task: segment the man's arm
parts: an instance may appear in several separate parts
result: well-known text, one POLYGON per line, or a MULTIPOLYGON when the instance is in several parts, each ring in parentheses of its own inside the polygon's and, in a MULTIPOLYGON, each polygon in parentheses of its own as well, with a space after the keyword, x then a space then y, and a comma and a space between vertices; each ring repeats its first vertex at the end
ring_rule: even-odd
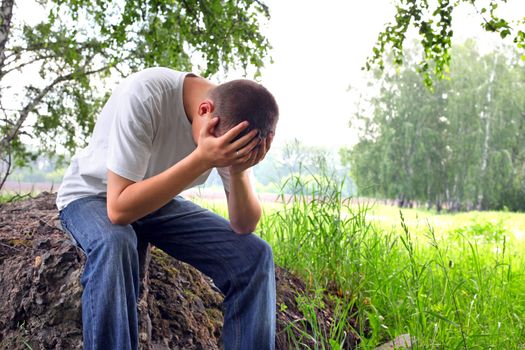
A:
POLYGON ((199 137, 198 147, 191 154, 162 173, 142 181, 136 182, 126 179, 108 170, 107 208, 109 217, 112 223, 124 225, 131 223, 162 207, 183 190, 204 172, 213 167, 219 167, 236 165, 246 161, 246 157, 239 158, 236 152, 244 145, 253 137, 254 133, 249 133, 233 143, 230 142, 248 126, 246 122, 241 123, 220 137, 212 136, 213 129, 218 122, 218 118, 213 118, 208 124, 202 128, 199 137))
POLYGON ((107 201, 108 217, 113 224, 126 225, 158 209, 167 203, 200 175, 208 169, 206 165, 200 161, 197 152, 192 152, 191 154, 165 171, 155 176, 139 182, 134 182, 118 175, 108 169, 108 180, 107 201))
POLYGON ((250 184, 249 175, 245 172, 237 175, 231 175, 230 180, 230 191, 226 193, 230 223, 233 230, 237 233, 241 234, 250 233, 255 230, 261 215, 261 206, 250 184))
MULTIPOLYGON (((270 135, 268 138, 261 141, 258 146, 254 148, 249 145, 244 150, 251 149, 250 154, 250 158, 244 163, 230 167, 230 191, 226 193, 228 204, 228 209, 231 227, 237 233, 241 234, 250 233, 255 230, 261 216, 262 208, 255 194, 250 182, 249 176, 246 169, 253 166, 258 163, 264 158, 271 145, 272 138, 270 135)), ((241 149, 240 153, 244 152, 241 149)))

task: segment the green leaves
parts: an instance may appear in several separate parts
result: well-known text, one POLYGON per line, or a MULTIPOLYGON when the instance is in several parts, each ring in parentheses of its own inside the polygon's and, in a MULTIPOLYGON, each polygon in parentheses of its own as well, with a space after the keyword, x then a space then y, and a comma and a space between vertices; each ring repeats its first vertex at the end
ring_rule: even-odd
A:
POLYGON ((423 55, 422 59, 418 66, 418 70, 422 76, 425 86, 432 89, 435 79, 439 80, 448 76, 451 57, 450 52, 453 33, 451 27, 454 8, 465 3, 474 8, 480 16, 481 26, 485 31, 498 33, 502 39, 514 35, 514 41, 520 49, 524 48, 524 41, 519 27, 524 25, 523 21, 520 23, 516 23, 514 27, 506 20, 497 16, 498 4, 507 2, 504 0, 491 0, 488 5, 478 9, 477 4, 484 3, 479 0, 442 0, 432 3, 436 7, 430 8, 427 1, 413 0, 397 0, 396 13, 393 21, 387 24, 385 28, 379 35, 371 55, 366 61, 365 67, 368 71, 378 67, 383 72, 385 65, 383 56, 390 55, 397 66, 401 66, 404 61, 403 50, 408 29, 412 27, 418 28, 419 42, 423 55))

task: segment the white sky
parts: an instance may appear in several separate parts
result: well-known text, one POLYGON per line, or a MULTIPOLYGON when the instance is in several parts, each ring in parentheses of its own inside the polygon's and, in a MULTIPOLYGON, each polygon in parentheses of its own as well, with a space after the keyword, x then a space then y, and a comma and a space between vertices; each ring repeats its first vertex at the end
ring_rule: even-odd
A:
MULTIPOLYGON (((268 66, 263 72, 262 83, 268 87, 275 95, 280 107, 281 116, 277 132, 276 143, 281 143, 293 138, 297 138, 305 143, 325 146, 336 149, 344 145, 353 145, 356 141, 355 135, 347 125, 354 109, 353 95, 346 90, 351 86, 361 92, 365 89, 365 74, 360 70, 370 53, 378 35, 388 21, 393 20, 395 8, 390 0, 363 0, 359 1, 337 0, 326 0, 322 2, 309 0, 270 0, 266 2, 270 7, 272 17, 269 23, 267 34, 274 49, 272 53, 274 64, 268 66)), ((478 38, 481 48, 487 48, 501 42, 498 36, 483 33, 479 24, 481 20, 472 7, 463 5, 454 11, 454 40, 461 42, 470 37, 478 38)), ((514 19, 525 17, 525 0, 509 0, 508 4, 500 5, 501 14, 514 19)))
POLYGON ((280 106, 280 118, 276 138, 276 144, 295 138, 307 144, 311 144, 336 147, 350 143, 356 137, 347 125, 354 105, 347 90, 349 86, 361 85, 363 80, 361 68, 372 49, 378 34, 388 19, 393 16, 393 6, 387 1, 382 0, 362 1, 327 0, 322 2, 294 0, 286 1, 273 0, 269 4, 272 16, 269 26, 268 37, 274 48, 272 56, 275 62, 263 71, 262 83, 274 93, 280 106))
MULTIPOLYGON (((393 0, 326 0, 322 2, 310 0, 266 0, 271 12, 271 19, 266 27, 262 29, 273 47, 271 54, 274 64, 268 63, 264 70, 261 82, 274 94, 280 107, 280 118, 275 141, 276 146, 295 138, 307 144, 325 146, 333 149, 354 144, 357 140, 353 131, 347 126, 355 107, 353 97, 347 90, 350 85, 359 92, 365 92, 365 75, 361 69, 374 44, 378 34, 394 15, 393 0)), ((471 6, 463 5, 454 12, 454 36, 456 43, 471 37, 477 37, 481 47, 487 49, 501 42, 498 36, 483 33, 479 24, 481 19, 471 6)), ((500 5, 503 17, 516 19, 525 17, 525 0, 510 0, 507 4, 500 5)), ((34 1, 20 0, 17 13, 27 20, 30 14, 34 18, 39 9, 34 1)), ((234 73, 227 78, 237 78, 234 73)))

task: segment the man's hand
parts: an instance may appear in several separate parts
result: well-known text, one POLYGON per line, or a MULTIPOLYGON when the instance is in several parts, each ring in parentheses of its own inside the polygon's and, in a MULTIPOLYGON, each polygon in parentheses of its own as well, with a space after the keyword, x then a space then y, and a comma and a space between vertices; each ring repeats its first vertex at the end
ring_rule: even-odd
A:
POLYGON ((214 117, 202 128, 199 137, 196 153, 201 160, 208 168, 219 167, 235 166, 239 164, 246 163, 252 156, 251 152, 257 145, 259 139, 255 137, 257 134, 257 130, 253 130, 236 140, 235 139, 242 131, 246 129, 249 125, 247 121, 242 122, 237 125, 220 137, 216 137, 213 132, 219 120, 219 117, 214 117))
POLYGON ((271 146, 273 139, 273 134, 269 134, 266 138, 260 139, 259 137, 255 137, 250 143, 243 148, 237 151, 239 158, 243 160, 241 163, 237 163, 229 167, 230 175, 237 175, 250 168, 262 161, 269 150, 271 146), (247 152, 246 154, 243 152, 247 152))

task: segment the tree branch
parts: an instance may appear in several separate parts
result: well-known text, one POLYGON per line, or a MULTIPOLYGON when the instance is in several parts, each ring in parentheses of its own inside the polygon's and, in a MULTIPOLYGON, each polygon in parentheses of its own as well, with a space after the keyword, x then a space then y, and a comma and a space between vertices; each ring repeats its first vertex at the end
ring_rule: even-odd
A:
POLYGON ((473 6, 475 10, 481 17, 485 23, 486 26, 490 27, 491 30, 495 32, 497 30, 492 25, 485 17, 482 12, 478 9, 474 0, 471 0, 470 2, 472 6, 473 6))
MULTIPOLYGON (((71 80, 78 71, 72 73, 57 77, 56 79, 40 91, 21 111, 17 121, 15 125, 0 142, 1 147, 0 149, 0 153, 2 153, 3 148, 11 142, 17 135, 21 126, 27 118, 29 114, 42 100, 55 86, 67 80, 71 80)), ((82 73, 85 75, 89 75, 97 73, 102 71, 108 68, 108 66, 105 66, 98 69, 82 73)))
POLYGON ((6 159, 1 159, 1 161, 5 162, 7 165, 7 169, 4 174, 1 182, 0 183, 0 190, 2 189, 5 182, 10 174, 12 162, 11 153, 11 151, 9 150, 6 155, 6 159))
POLYGON ((254 2, 258 4, 262 9, 267 17, 271 16, 270 15, 269 7, 266 4, 259 0, 254 0, 254 2))
MULTIPOLYGON (((55 57, 55 55, 45 55, 47 56, 42 56, 36 57, 28 61, 22 63, 18 65, 7 69, 8 70, 2 70, 4 69, 0 68, 0 79, 1 79, 12 71, 20 69, 25 66, 28 65, 32 64, 41 60, 43 60, 55 57)), ((9 65, 8 63, 6 66, 9 65)))
MULTIPOLYGON (((7 66, 19 60, 20 56, 25 53, 52 52, 54 55, 58 55, 52 50, 49 45, 60 45, 63 41, 63 45, 67 45, 69 42, 66 40, 58 40, 58 39, 54 41, 34 43, 25 47, 21 46, 16 46, 5 49, 6 55, 5 60, 11 59, 8 63, 4 64, 7 66)), ((81 51, 84 50, 89 50, 96 49, 100 44, 100 42, 95 40, 89 40, 82 42, 75 43, 78 45, 77 49, 81 51)))

